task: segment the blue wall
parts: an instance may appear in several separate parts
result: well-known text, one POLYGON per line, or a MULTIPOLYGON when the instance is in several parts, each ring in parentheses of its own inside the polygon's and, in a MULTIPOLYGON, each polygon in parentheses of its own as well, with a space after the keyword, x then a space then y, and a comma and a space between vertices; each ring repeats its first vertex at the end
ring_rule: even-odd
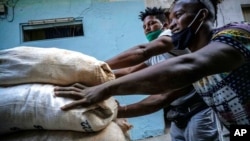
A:
MULTIPOLYGON (((11 21, 12 17, 12 10, 9 8, 7 19, 0 19, 0 49, 5 49, 21 45, 45 47, 55 47, 68 49, 78 51, 95 57, 100 60, 105 60, 134 45, 141 43, 147 42, 143 34, 142 24, 138 17, 139 12, 145 9, 144 0, 131 0, 111 2, 107 0, 31 0, 20 0, 15 4, 13 21, 11 21), (21 31, 20 26, 21 23, 26 23, 30 20, 35 20, 57 18, 62 18, 65 17, 82 17, 85 35, 80 37, 58 39, 42 40, 44 41, 21 42, 20 35, 21 31)), ((161 134, 163 134, 164 123, 162 110, 158 112, 145 116, 127 119, 134 127, 130 132, 133 140, 140 139, 161 134)), ((137 95, 135 96, 119 96, 115 97, 120 101, 121 104, 128 104, 136 102, 146 97, 142 95, 137 95)))

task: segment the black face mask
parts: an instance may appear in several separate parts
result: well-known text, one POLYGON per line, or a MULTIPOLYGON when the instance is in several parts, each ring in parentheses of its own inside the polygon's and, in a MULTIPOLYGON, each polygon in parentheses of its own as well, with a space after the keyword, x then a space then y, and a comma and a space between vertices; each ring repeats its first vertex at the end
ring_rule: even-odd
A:
POLYGON ((189 27, 187 27, 181 31, 172 35, 172 42, 174 45, 175 49, 181 50, 185 50, 183 49, 187 48, 191 41, 193 39, 195 35, 200 28, 203 23, 203 20, 200 24, 195 33, 194 31, 193 33, 193 31, 191 27, 192 25, 195 21, 199 15, 202 10, 202 8, 196 15, 192 22, 187 26, 189 27))
POLYGON ((172 42, 174 45, 175 49, 182 50, 183 50, 190 44, 191 40, 194 36, 195 34, 190 27, 188 27, 179 32, 172 35, 172 42))

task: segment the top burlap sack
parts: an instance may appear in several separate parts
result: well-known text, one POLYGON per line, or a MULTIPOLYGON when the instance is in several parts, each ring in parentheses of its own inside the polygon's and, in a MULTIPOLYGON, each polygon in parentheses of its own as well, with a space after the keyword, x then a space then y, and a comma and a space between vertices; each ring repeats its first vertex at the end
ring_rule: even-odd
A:
POLYGON ((47 83, 61 85, 68 85, 74 83, 82 83, 88 86, 96 85, 114 79, 115 77, 110 68, 106 63, 95 58, 84 54, 79 52, 56 48, 45 48, 33 47, 21 46, 13 48, 10 49, 0 50, 0 85, 4 86, 20 84, 27 83, 47 83))

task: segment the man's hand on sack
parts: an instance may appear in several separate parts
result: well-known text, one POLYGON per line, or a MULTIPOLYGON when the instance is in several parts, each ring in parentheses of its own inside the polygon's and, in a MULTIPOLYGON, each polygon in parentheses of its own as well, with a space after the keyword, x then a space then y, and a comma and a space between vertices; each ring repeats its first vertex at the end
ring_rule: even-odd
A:
POLYGON ((71 103, 64 105, 61 109, 66 111, 80 106, 85 107, 95 104, 96 104, 101 101, 109 98, 111 96, 104 90, 102 89, 105 88, 99 85, 99 86, 88 87, 84 85, 79 83, 72 84, 74 85, 63 87, 65 86, 56 86, 54 89, 54 95, 57 97, 65 97, 74 99, 75 101, 71 103))

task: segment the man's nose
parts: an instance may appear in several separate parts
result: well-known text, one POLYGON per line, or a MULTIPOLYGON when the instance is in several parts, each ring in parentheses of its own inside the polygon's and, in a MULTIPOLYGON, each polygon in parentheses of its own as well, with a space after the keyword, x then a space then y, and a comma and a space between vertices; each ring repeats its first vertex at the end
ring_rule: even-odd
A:
POLYGON ((169 29, 173 30, 172 29, 176 26, 176 20, 172 20, 169 25, 169 29))
POLYGON ((151 28, 150 26, 146 26, 145 29, 146 34, 148 32, 150 32, 151 28))

